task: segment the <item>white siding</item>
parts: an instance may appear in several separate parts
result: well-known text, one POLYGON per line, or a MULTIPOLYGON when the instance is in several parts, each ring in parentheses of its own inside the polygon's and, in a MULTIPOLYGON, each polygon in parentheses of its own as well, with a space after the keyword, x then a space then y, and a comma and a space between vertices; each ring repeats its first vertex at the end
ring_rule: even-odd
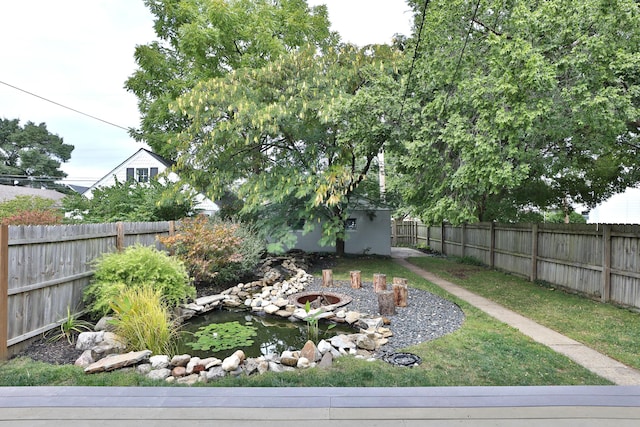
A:
POLYGON ((625 192, 614 195, 594 208, 589 213, 588 223, 613 224, 640 224, 640 188, 627 188, 625 192))
MULTIPOLYGON (((374 215, 370 218, 366 211, 358 210, 351 213, 348 218, 355 219, 356 229, 347 231, 348 236, 345 242, 345 252, 349 254, 370 254, 390 256, 391 252, 391 216, 389 210, 375 210, 374 215)), ((287 249, 298 249, 308 252, 335 252, 335 246, 320 246, 318 243, 321 237, 321 227, 318 226, 311 232, 305 235, 300 231, 294 231, 298 239, 295 246, 287 249)))

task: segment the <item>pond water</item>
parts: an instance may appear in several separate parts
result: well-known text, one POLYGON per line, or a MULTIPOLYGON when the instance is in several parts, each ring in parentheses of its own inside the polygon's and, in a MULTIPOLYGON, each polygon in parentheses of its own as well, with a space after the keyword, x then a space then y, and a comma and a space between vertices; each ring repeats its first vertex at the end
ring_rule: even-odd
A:
MULTIPOLYGON (((286 350, 300 350, 309 338, 307 322, 303 321, 293 322, 277 316, 266 315, 260 315, 246 311, 222 310, 217 310, 190 319, 182 326, 182 333, 178 345, 178 354, 186 353, 202 358, 214 356, 221 359, 230 356, 235 350, 242 349, 247 357, 256 357, 269 354, 280 354, 286 350), (214 323, 234 322, 255 327, 257 335, 252 338, 254 342, 249 346, 235 348, 216 352, 196 350, 185 344, 197 340, 193 335, 201 327, 214 323)), ((318 340, 326 339, 339 334, 351 334, 356 331, 348 325, 336 325, 330 328, 331 323, 321 321, 319 325, 318 340)), ((310 338, 315 341, 315 336, 310 338)))

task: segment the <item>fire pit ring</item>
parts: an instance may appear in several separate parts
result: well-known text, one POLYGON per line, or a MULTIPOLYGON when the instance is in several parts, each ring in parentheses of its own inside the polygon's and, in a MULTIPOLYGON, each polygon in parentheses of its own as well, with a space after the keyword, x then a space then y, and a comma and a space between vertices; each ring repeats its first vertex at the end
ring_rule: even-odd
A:
POLYGON ((384 360, 389 363, 396 366, 400 366, 411 367, 419 365, 423 361, 420 357, 414 354, 408 353, 394 353, 384 356, 384 360))
POLYGON ((346 295, 333 292, 313 291, 308 292, 303 292, 294 294, 289 297, 290 302, 297 307, 304 308, 307 302, 309 302, 312 308, 317 308, 325 306, 331 306, 334 308, 342 307, 348 304, 352 301, 352 297, 346 295))

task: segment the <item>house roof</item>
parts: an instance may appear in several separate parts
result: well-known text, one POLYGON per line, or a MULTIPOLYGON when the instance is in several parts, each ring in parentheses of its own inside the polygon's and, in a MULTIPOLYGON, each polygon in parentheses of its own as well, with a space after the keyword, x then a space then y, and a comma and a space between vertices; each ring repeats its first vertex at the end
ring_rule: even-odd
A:
POLYGON ((41 189, 19 186, 14 186, 0 185, 0 202, 11 200, 19 196, 36 196, 57 201, 63 199, 66 195, 55 190, 41 189))
POLYGON ((144 148, 140 148, 140 149, 119 164, 111 170, 104 176, 98 180, 92 185, 86 188, 82 194, 85 195, 99 186, 100 183, 107 178, 113 175, 125 164, 135 157, 140 155, 142 152, 146 153, 160 163, 168 168, 172 166, 174 162, 167 160, 151 151, 144 148))

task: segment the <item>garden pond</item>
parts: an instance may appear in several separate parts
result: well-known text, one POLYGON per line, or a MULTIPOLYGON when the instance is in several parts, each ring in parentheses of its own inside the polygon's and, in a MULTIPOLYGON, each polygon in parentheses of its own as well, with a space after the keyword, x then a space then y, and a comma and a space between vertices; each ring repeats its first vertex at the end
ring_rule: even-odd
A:
POLYGON ((315 342, 343 333, 348 334, 354 333, 354 329, 348 325, 344 325, 319 321, 317 335, 310 330, 307 321, 291 321, 281 317, 264 314, 257 314, 243 310, 235 310, 221 309, 191 318, 188 322, 183 325, 178 345, 178 354, 184 353, 203 358, 214 356, 221 359, 229 356, 240 348, 249 357, 257 357, 270 354, 280 354, 286 350, 300 350, 309 338, 315 342))

